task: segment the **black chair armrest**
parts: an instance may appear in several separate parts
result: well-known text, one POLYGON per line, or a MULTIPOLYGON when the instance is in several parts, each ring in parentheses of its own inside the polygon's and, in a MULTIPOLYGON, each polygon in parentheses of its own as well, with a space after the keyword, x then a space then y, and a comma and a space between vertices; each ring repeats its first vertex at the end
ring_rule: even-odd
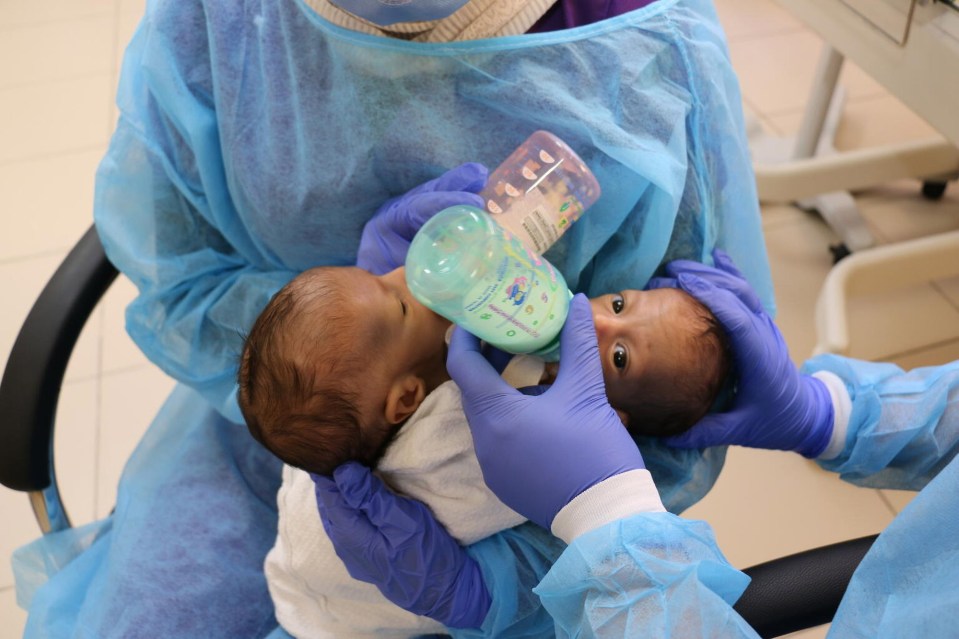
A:
POLYGON ((0 386, 0 483, 17 491, 40 491, 51 485, 52 443, 58 396, 68 361, 82 328, 106 290, 117 276, 117 269, 107 260, 95 228, 91 226, 63 262, 44 288, 25 321, 11 351, 0 386))
POLYGON ((756 631, 761 637, 775 637, 799 630, 814 627, 831 621, 845 592, 853 573, 878 536, 873 535, 817 548, 773 560, 744 570, 753 579, 734 608, 756 631))

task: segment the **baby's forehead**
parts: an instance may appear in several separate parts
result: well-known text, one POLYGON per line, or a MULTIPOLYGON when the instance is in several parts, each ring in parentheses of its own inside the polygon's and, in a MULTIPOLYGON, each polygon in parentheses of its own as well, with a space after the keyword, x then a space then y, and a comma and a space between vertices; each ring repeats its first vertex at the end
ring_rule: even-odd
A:
POLYGON ((347 325, 353 330, 374 326, 379 315, 371 310, 376 301, 376 277, 356 267, 319 267, 306 272, 299 277, 295 295, 302 318, 312 324, 328 322, 332 324, 329 328, 347 325))
POLYGON ((650 290, 637 291, 637 294, 644 296, 650 308, 657 308, 670 314, 691 317, 700 317, 709 310, 692 296, 681 289, 664 287, 650 290))
POLYGON ((663 328, 662 338, 667 340, 674 339, 685 341, 698 338, 708 326, 711 315, 709 309, 685 291, 675 288, 661 288, 642 292, 647 298, 647 306, 657 318, 656 320, 663 328))

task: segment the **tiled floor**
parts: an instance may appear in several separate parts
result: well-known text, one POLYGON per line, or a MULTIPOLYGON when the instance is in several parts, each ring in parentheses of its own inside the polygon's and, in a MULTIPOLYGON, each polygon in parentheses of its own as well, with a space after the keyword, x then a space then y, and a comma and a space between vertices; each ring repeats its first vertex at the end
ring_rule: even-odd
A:
MULTIPOLYGON (((93 174, 116 117, 112 102, 120 56, 142 10, 143 0, 53 0, 31 3, 0 1, 0 192, 4 193, 0 222, 0 280, 5 300, 0 316, 0 365, 4 364, 18 328, 38 290, 91 220, 93 174)), ((122 281, 115 285, 83 334, 69 369, 59 408, 60 422, 55 453, 67 504, 75 521, 86 522, 110 512, 121 466, 173 383, 143 359, 122 332, 122 308, 133 295, 132 286, 122 281)), ((909 500, 908 492, 857 490, 796 456, 734 449, 714 490, 687 514, 710 521, 732 563, 744 567, 790 552, 881 530, 909 500)), ((797 127, 820 47, 817 37, 770 0, 717 0, 748 109, 770 133, 790 135, 797 127)), ((959 359, 959 283, 958 279, 857 300, 852 304, 853 354, 862 358, 891 359, 908 368, 959 359)), ((815 344, 812 306, 832 263, 826 246, 838 239, 816 216, 788 206, 764 206, 764 224, 779 304, 779 322, 797 362, 808 355, 815 344)), ((848 64, 841 77, 848 97, 836 142, 842 150, 927 137, 931 129, 853 65, 848 64)), ((959 187, 953 185, 943 202, 922 201, 916 183, 904 181, 857 194, 857 200, 875 235, 886 243, 959 228, 959 187)), ((5 557, 37 534, 24 496, 0 487, 0 556, 5 557)), ((6 560, 0 567, 0 639, 21 636, 25 614, 14 605, 12 573, 6 560)), ((805 638, 824 636, 822 628, 800 634, 805 638)))

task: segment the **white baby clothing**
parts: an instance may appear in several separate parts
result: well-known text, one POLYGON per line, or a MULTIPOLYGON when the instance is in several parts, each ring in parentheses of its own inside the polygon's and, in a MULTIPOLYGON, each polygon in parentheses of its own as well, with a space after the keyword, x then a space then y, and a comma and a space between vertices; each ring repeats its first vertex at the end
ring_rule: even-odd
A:
MULTIPOLYGON (((343 637, 408 637, 445 631, 443 626, 434 620, 410 613, 389 602, 374 585, 351 579, 326 534, 318 515, 313 483, 307 472, 285 465, 278 499, 279 519, 277 541, 265 560, 265 574, 280 626, 299 639, 343 637)), ((486 486, 474 452, 472 438, 462 408, 459 388, 450 380, 433 391, 394 438, 377 467, 377 474, 396 492, 423 501, 454 538, 464 546, 526 521, 523 517, 500 502, 486 486)))

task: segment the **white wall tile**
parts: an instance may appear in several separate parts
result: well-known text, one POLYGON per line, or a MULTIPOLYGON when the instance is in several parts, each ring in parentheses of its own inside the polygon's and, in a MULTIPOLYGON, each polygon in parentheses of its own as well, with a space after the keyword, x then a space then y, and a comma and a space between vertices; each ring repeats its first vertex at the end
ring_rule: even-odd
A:
POLYGON ((5 194, 0 209, 4 212, 0 217, 0 260, 4 261, 54 251, 65 251, 73 247, 93 221, 93 207, 95 172, 106 147, 38 159, 0 164, 0 193, 5 194))
MULTIPOLYGON (((64 255, 57 253, 49 255, 4 263, 0 262, 0 288, 6 297, 3 307, 0 311, 0 368, 5 367, 15 340, 29 312, 49 279, 62 262, 64 255)), ((99 320, 95 318, 83 330, 69 360, 65 377, 68 380, 89 377, 97 373, 99 320)))
POLYGON ((37 158, 55 154, 103 148, 109 137, 110 104, 114 93, 111 73, 75 79, 13 88, 0 91, 0 140, 5 141, 0 147, 0 163, 37 158))
MULTIPOLYGON (((734 68, 739 77, 744 96, 763 116, 802 111, 808 101, 822 42, 817 36, 806 30, 738 40, 730 42, 730 52, 734 68)), ((838 82, 846 88, 850 100, 877 96, 885 93, 882 87, 851 62, 846 60, 838 82)))
POLYGON ((124 466, 137 444, 173 388, 174 382, 153 366, 146 366, 134 370, 103 376, 101 388, 101 419, 99 445, 99 468, 97 498, 97 517, 106 516, 115 505, 117 485, 124 466))
POLYGON ((0 564, 0 588, 12 587, 14 582, 10 559, 14 550, 37 538, 42 534, 36 522, 26 493, 15 491, 0 485, 0 509, 3 524, 0 528, 0 556, 3 560, 0 564))
POLYGON ((60 392, 54 438, 54 460, 61 497, 74 527, 94 521, 97 467, 99 379, 92 379, 84 381, 65 384, 60 392))
MULTIPOLYGON (((4 302, 0 310, 0 366, 5 367, 11 349, 23 323, 43 287, 59 265, 63 257, 61 253, 4 263, 0 261, 0 288, 4 295, 4 302)), ((93 357, 95 353, 88 353, 87 356, 93 357)))
POLYGON ((111 14, 114 10, 115 0, 84 0, 80 2, 73 0, 45 0, 41 2, 25 2, 18 0, 6 0, 0 4, 0 29, 5 29, 51 22, 66 22, 104 14, 111 14))
POLYGON ((68 21, 60 21, 3 30, 0 40, 0 89, 26 85, 32 85, 111 72, 113 65, 113 43, 115 20, 112 12, 68 21))
POLYGON ((704 519, 713 526, 721 549, 734 566, 746 567, 803 550, 879 532, 892 520, 892 514, 875 490, 859 488, 843 482, 834 474, 822 470, 815 464, 793 453, 730 447, 725 467, 711 492, 700 502, 683 514, 687 518, 704 519))
POLYGON ((122 59, 122 54, 133 35, 140 22, 145 11, 145 0, 119 0, 119 12, 117 28, 117 36, 116 40, 118 45, 117 60, 122 59))
POLYGON ((21 639, 26 623, 27 614, 16 605, 15 591, 11 588, 4 590, 0 590, 0 639, 21 639))

